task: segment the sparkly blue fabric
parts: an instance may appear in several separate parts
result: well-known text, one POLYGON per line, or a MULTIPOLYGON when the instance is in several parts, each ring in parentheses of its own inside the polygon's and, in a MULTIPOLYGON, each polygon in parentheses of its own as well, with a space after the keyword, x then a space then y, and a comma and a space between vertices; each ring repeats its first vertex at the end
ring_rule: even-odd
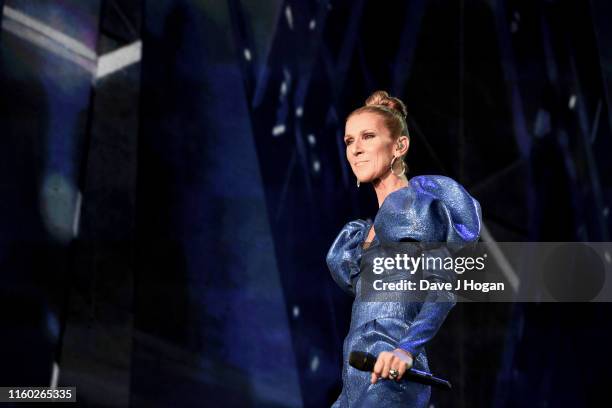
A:
MULTIPOLYGON (((352 407, 428 407, 431 387, 407 381, 379 380, 374 386, 370 382, 370 373, 357 370, 348 365, 348 356, 351 351, 364 351, 377 355, 381 352, 402 348, 415 355, 414 369, 430 372, 424 346, 436 333, 456 301, 453 292, 437 290, 428 292, 423 302, 364 302, 360 295, 360 263, 362 256, 367 252, 368 257, 381 249, 381 243, 409 241, 430 242, 448 242, 447 247, 426 250, 427 255, 445 256, 478 239, 481 227, 481 211, 479 203, 459 184, 451 178, 437 175, 416 176, 409 180, 409 185, 389 194, 381 205, 373 223, 376 235, 371 245, 365 250, 362 246, 372 224, 362 220, 352 221, 345 225, 333 243, 327 255, 327 262, 333 278, 341 288, 356 297, 353 303, 350 329, 343 346, 343 389, 333 408, 352 407)), ((423 279, 440 282, 456 282, 455 272, 431 269, 423 271, 423 279)))

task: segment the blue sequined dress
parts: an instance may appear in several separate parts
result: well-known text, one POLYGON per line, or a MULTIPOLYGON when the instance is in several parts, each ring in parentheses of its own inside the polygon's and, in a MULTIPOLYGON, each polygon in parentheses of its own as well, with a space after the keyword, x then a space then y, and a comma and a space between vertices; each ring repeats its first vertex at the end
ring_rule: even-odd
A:
MULTIPOLYGON (((479 203, 457 182, 445 176, 429 175, 415 177, 410 180, 408 186, 390 193, 379 208, 373 224, 376 235, 372 243, 366 250, 362 247, 372 224, 362 220, 352 221, 345 225, 333 243, 327 255, 327 262, 333 278, 340 287, 355 297, 353 304, 350 329, 343 346, 343 390, 332 408, 357 407, 428 407, 431 387, 408 381, 379 380, 374 386, 370 382, 370 373, 356 370, 347 363, 350 351, 364 351, 377 355, 381 352, 401 348, 410 352, 414 357, 414 369, 430 372, 424 346, 436 333, 455 302, 455 295, 449 291, 429 291, 423 302, 364 302, 360 295, 360 261, 364 252, 379 251, 381 243, 409 241, 430 242, 447 242, 451 252, 479 239, 481 224, 481 211, 479 203)), ((433 281, 454 283, 456 277, 454 271, 424 270, 423 278, 433 281)), ((445 247, 430 251, 448 251, 445 247)))

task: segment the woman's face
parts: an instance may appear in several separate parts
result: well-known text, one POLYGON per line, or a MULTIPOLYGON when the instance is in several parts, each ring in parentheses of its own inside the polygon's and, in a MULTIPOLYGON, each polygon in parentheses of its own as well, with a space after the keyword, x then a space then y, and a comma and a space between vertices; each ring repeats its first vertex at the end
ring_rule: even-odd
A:
POLYGON ((351 116, 346 123, 344 142, 345 140, 347 158, 355 175, 360 182, 370 182, 385 175, 389 170, 397 144, 393 138, 388 128, 385 126, 383 118, 378 114, 366 111, 351 116))

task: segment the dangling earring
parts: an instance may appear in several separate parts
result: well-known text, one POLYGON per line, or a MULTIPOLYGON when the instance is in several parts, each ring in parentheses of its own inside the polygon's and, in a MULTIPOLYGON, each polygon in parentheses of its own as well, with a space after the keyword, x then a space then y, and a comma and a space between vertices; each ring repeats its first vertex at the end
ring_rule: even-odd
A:
POLYGON ((398 156, 394 156, 391 162, 390 169, 392 173, 398 177, 400 177, 405 174, 406 168, 406 166, 403 160, 401 160, 402 166, 402 172, 401 170, 400 174, 395 174, 393 167, 396 159, 398 158, 398 156))
POLYGON ((358 189, 360 186, 360 182, 358 179, 356 183, 357 187, 358 189))

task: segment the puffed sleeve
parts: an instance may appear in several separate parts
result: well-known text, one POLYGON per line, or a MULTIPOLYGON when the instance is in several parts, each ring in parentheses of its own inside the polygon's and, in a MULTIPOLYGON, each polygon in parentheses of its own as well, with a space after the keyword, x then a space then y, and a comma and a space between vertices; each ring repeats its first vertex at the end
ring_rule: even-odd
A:
MULTIPOLYGON (((385 240, 400 241, 411 240, 430 243, 434 242, 447 243, 438 247, 425 244, 423 254, 427 257, 439 257, 443 259, 450 256, 463 247, 478 240, 481 228, 481 209, 479 203, 458 183, 450 178, 442 176, 419 176, 410 180, 410 188, 393 192, 383 204, 387 206, 377 217, 374 226, 379 238, 385 240)), ((456 296, 452 290, 429 290, 424 300, 420 305, 420 310, 410 326, 406 336, 399 341, 399 347, 410 352, 415 357, 422 351, 423 346, 435 335, 456 302, 456 296)), ((433 268, 423 269, 423 278, 431 282, 449 282, 454 288, 457 277, 453 270, 437 269, 433 268)))
POLYGON ((355 295, 355 290, 352 283, 359 274, 360 270, 359 263, 361 258, 362 250, 361 244, 365 237, 371 224, 366 221, 360 220, 356 220, 348 223, 344 226, 332 244, 327 254, 326 260, 333 279, 341 288, 350 294, 355 295))
POLYGON ((400 189, 390 194, 382 205, 376 218, 374 226, 379 239, 384 242, 414 241, 425 242, 446 242, 453 253, 468 243, 477 241, 480 235, 481 223, 481 209, 479 203, 458 183, 449 177, 436 175, 417 176, 410 180, 410 188, 400 189))

